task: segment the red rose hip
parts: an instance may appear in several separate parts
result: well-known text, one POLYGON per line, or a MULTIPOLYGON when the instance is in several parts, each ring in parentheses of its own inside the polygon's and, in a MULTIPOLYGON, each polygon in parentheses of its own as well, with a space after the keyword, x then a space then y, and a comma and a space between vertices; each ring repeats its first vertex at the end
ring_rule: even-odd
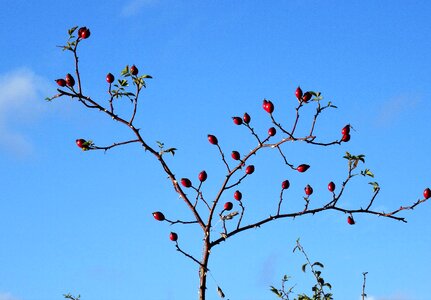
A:
POLYGON ((328 189, 330 192, 334 192, 335 188, 335 186, 334 182, 331 181, 328 185, 328 189))
POLYGON ((169 236, 170 240, 176 242, 178 240, 178 236, 177 233, 173 232, 171 232, 169 236))
POLYGON ((355 224, 355 222, 352 216, 348 216, 347 219, 348 224, 353 225, 355 224))
POLYGON ((274 127, 270 127, 272 128, 269 128, 268 133, 269 136, 274 136, 276 133, 276 129, 274 127))
POLYGON ((296 90, 295 91, 295 95, 299 101, 300 99, 301 101, 303 94, 303 93, 302 89, 298 86, 296 90))
POLYGON ((245 172, 247 172, 245 173, 249 175, 253 173, 255 169, 254 165, 250 165, 248 167, 247 165, 245 172))
POLYGON ((348 125, 344 126, 341 131, 341 134, 344 135, 349 134, 350 132, 350 127, 351 127, 349 123, 348 125))
POLYGON ((343 135, 341 139, 342 142, 347 142, 349 141, 351 137, 349 133, 347 133, 343 135))
POLYGON ((65 87, 66 85, 66 81, 63 79, 57 79, 55 80, 57 84, 57 85, 61 87, 65 87))
POLYGON ((284 190, 289 188, 290 186, 290 182, 288 180, 284 180, 282 183, 282 189, 284 190))
POLYGON ((251 118, 249 114, 248 113, 244 113, 243 119, 244 123, 249 124, 251 120, 251 118))
POLYGON ((244 120, 239 117, 232 117, 234 124, 238 125, 242 125, 243 121, 244 120))
POLYGON ((75 81, 72 75, 68 73, 65 78, 66 85, 70 87, 73 87, 75 85, 75 81))
POLYGON ((232 159, 237 160, 241 159, 240 158, 240 153, 237 151, 232 151, 231 155, 232 159))
POLYGON ((234 199, 238 201, 240 201, 242 198, 242 194, 241 192, 237 190, 238 191, 235 191, 234 195, 234 199))
POLYGON ((306 195, 308 195, 308 196, 312 194, 313 192, 313 188, 309 185, 307 185, 304 189, 306 195))
POLYGON ((302 101, 305 102, 307 102, 311 99, 312 95, 310 92, 305 92, 302 97, 302 101))
POLYGON ((106 80, 109 84, 113 83, 113 82, 115 78, 113 74, 109 73, 106 75, 106 80))
POLYGON ((429 199, 431 196, 431 192, 430 188, 426 188, 423 193, 423 195, 425 199, 429 199))
POLYGON ((82 39, 85 39, 89 37, 91 33, 89 29, 86 27, 81 27, 80 29, 79 27, 78 33, 78 37, 82 39))
POLYGON ((134 65, 133 64, 130 68, 130 72, 131 74, 136 76, 138 73, 139 72, 137 67, 134 65))
POLYGON ((224 205, 224 210, 229 211, 233 208, 233 206, 232 202, 226 202, 224 205))
POLYGON ((159 221, 164 221, 165 219, 165 218, 164 214, 158 211, 157 212, 153 212, 153 215, 154 219, 158 220, 159 221))
POLYGON ((86 140, 82 139, 76 139, 76 144, 79 148, 83 148, 86 142, 86 140))
POLYGON ((208 140, 211 144, 216 145, 218 145, 218 141, 216 137, 213 135, 208 135, 208 140))
POLYGON ((181 179, 181 183, 184 187, 188 188, 192 186, 192 185, 191 181, 187 178, 183 178, 181 179))
POLYGON ((268 100, 264 99, 263 102, 263 106, 264 110, 271 114, 272 114, 274 110, 274 106, 272 102, 268 100))
POLYGON ((310 166, 306 164, 302 164, 297 167, 297 171, 302 173, 308 170, 310 166))
POLYGON ((201 171, 198 176, 198 179, 202 182, 203 182, 207 179, 207 175, 206 171, 201 171))

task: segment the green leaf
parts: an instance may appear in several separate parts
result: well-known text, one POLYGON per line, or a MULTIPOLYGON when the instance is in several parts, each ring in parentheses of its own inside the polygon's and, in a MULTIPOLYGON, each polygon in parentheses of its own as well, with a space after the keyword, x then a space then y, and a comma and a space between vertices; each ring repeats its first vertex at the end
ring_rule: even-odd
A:
POLYGON ((73 27, 68 30, 68 34, 70 37, 73 33, 78 27, 79 26, 75 26, 73 27))
POLYGON ((129 67, 127 64, 125 67, 121 72, 121 76, 124 76, 129 74, 129 67))
POLYGON ((271 286, 270 289, 270 290, 280 298, 282 298, 282 296, 281 292, 277 289, 275 287, 271 286))
POLYGON ((324 265, 322 263, 318 262, 314 262, 312 266, 320 266, 318 267, 324 268, 324 265))
POLYGON ((349 160, 350 160, 352 156, 349 152, 346 152, 346 155, 342 157, 349 160))
POLYGON ((305 272, 306 272, 306 268, 308 264, 309 263, 306 263, 302 265, 302 271, 305 272))
POLYGON ((374 178, 374 174, 368 169, 364 169, 366 170, 361 171, 361 175, 365 176, 369 176, 374 178))
POLYGON ((128 85, 128 81, 125 79, 119 79, 118 81, 120 86, 125 87, 129 86, 128 85))
POLYGON ((151 79, 154 78, 150 75, 149 75, 145 74, 147 75, 142 75, 141 78, 148 79, 146 78, 151 79))
POLYGON ((169 149, 162 151, 165 153, 172 153, 173 157, 175 154, 175 150, 176 152, 177 148, 169 148, 169 149))
POLYGON ((376 182, 369 182, 369 184, 373 186, 373 191, 375 192, 380 189, 379 184, 376 182))

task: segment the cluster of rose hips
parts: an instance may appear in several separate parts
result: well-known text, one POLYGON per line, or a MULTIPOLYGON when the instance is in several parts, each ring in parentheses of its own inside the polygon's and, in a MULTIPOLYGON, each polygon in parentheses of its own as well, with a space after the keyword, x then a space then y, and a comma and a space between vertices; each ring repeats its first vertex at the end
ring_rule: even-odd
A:
POLYGON ((295 95, 297 98, 299 102, 303 102, 307 103, 312 97, 312 93, 308 91, 304 93, 303 93, 302 89, 298 86, 296 90, 295 91, 295 95))
POLYGON ((348 125, 344 126, 341 131, 342 136, 341 141, 346 142, 348 142, 350 139, 350 129, 351 127, 349 123, 348 125))
POLYGON ((58 86, 63 87, 67 86, 71 88, 75 85, 75 80, 72 75, 68 73, 65 77, 64 79, 57 79, 55 80, 58 86))

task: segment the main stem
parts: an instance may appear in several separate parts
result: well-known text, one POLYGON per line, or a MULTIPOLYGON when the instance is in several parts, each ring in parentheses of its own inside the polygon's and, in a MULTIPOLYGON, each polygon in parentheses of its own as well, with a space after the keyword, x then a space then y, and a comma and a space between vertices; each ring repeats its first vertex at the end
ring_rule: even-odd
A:
POLYGON ((203 252, 201 264, 199 268, 199 277, 200 281, 199 286, 199 300, 205 300, 206 298, 206 284, 207 280, 208 264, 210 252, 210 236, 208 228, 205 234, 203 252))

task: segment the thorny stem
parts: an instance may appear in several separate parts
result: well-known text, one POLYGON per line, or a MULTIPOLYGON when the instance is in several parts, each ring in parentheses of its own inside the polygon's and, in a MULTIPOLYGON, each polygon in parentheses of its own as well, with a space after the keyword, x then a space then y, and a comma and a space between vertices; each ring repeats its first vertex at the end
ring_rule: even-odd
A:
POLYGON ((181 224, 195 224, 199 222, 197 221, 186 221, 178 220, 174 221, 167 219, 164 220, 169 223, 171 224, 169 225, 173 225, 178 223, 181 224))
POLYGON ((363 274, 363 281, 362 292, 361 297, 362 295, 362 300, 366 300, 365 299, 367 296, 366 292, 365 294, 366 280, 366 276, 368 273, 369 272, 365 272, 361 273, 363 274))
POLYGON ((129 141, 115 143, 109 146, 101 147, 103 146, 92 146, 91 150, 104 150, 106 153, 106 151, 115 147, 131 143, 136 143, 141 141, 137 139, 133 139, 135 140, 127 140, 129 141))
POLYGON ((177 251, 178 251, 195 262, 203 268, 208 271, 208 270, 205 265, 204 267, 196 258, 195 258, 191 255, 184 251, 180 248, 178 242, 176 242, 176 246, 175 244, 177 251))
POLYGON ((239 228, 244 214, 245 208, 243 205, 242 201, 239 201, 239 204, 241 208, 241 213, 238 221, 237 228, 237 229, 239 228))
POLYGON ((134 101, 133 99, 134 105, 132 116, 129 122, 130 126, 133 122, 137 111, 138 102, 138 99, 140 91, 139 85, 137 83, 136 86, 136 95, 134 101))

